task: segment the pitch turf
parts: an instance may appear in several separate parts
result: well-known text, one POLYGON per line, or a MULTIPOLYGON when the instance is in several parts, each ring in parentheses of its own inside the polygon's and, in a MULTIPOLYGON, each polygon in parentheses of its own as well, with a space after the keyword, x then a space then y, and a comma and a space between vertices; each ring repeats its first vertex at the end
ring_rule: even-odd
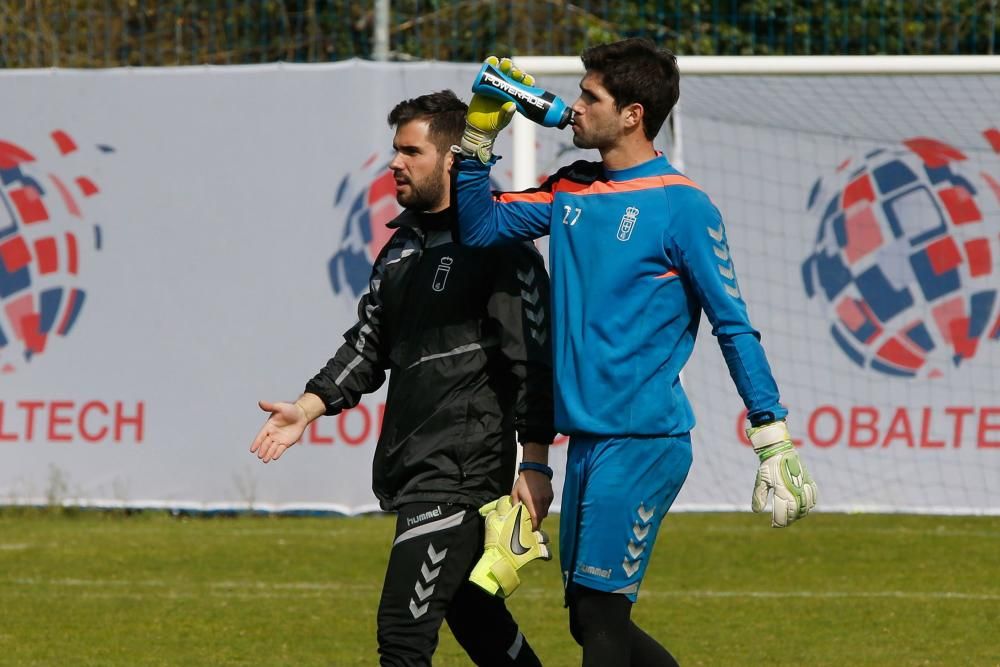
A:
MULTIPOLYGON (((0 511, 0 666, 281 665, 375 665, 375 612, 392 524, 388 517, 294 518, 282 517, 178 518, 157 512, 126 516, 89 512, 0 511)), ((787 531, 770 530, 764 518, 747 514, 677 514, 669 515, 633 616, 645 629, 665 643, 685 666, 840 665, 1000 665, 1000 517, 943 517, 817 514, 787 531)), ((578 666, 580 653, 567 631, 557 564, 535 563, 510 603, 545 666, 578 666)), ((444 630, 435 666, 469 664, 448 631, 444 630)), ((545 527, 556 534, 555 516, 545 527)))

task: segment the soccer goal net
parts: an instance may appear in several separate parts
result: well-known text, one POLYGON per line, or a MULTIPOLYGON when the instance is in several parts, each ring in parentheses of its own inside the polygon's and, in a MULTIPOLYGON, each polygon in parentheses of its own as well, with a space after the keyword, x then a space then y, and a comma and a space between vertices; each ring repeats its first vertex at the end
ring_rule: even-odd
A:
MULTIPOLYGON (((1000 57, 775 58, 681 58, 680 108, 658 137, 657 146, 708 193, 724 217, 741 289, 790 412, 788 423, 818 483, 822 510, 1000 514, 1000 57)), ((682 378, 697 413, 694 467, 676 505, 680 509, 741 509, 748 506, 756 462, 743 436, 744 411, 707 321, 702 322, 697 349, 682 378)), ((519 117, 514 136, 514 186, 527 187, 558 166, 579 159, 600 159, 574 149, 567 134, 536 128, 519 117)), ((555 93, 575 99, 581 68, 578 58, 521 58, 517 62, 555 93)))

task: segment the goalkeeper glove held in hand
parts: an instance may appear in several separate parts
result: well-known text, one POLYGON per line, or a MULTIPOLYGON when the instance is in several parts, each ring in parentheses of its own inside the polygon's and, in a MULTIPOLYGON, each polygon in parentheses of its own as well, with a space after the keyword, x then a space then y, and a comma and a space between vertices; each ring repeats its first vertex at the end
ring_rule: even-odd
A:
POLYGON ((816 484, 800 460, 792 442, 785 421, 781 420, 746 430, 747 435, 760 460, 751 505, 753 512, 760 512, 765 509, 769 493, 773 488, 772 527, 784 527, 805 516, 814 507, 818 497, 816 484))
POLYGON ((522 503, 512 505, 510 496, 504 496, 484 506, 479 511, 485 518, 485 546, 483 555, 473 568, 469 580, 491 594, 504 598, 509 597, 521 583, 517 570, 535 559, 551 560, 551 554, 548 547, 548 536, 542 531, 532 531, 529 511, 522 503))
MULTIPOLYGON (((515 103, 476 93, 472 98, 466 116, 466 128, 461 140, 459 153, 466 157, 475 157, 485 164, 492 158, 493 145, 499 132, 509 124, 516 110, 515 103)), ((490 55, 485 61, 497 67, 505 74, 518 81, 530 86, 534 81, 533 77, 515 68, 512 61, 506 57, 502 61, 490 55)))

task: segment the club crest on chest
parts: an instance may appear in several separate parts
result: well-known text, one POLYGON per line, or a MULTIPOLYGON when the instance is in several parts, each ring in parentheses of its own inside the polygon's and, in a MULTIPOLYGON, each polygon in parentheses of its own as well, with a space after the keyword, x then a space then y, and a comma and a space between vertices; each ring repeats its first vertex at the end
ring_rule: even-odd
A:
POLYGON ((638 218, 639 210, 637 207, 628 206, 620 222, 617 234, 618 240, 624 242, 629 240, 638 218))
POLYGON ((436 292, 444 292, 451 269, 454 261, 452 257, 448 256, 443 256, 440 260, 434 275, 432 283, 432 289, 436 292))

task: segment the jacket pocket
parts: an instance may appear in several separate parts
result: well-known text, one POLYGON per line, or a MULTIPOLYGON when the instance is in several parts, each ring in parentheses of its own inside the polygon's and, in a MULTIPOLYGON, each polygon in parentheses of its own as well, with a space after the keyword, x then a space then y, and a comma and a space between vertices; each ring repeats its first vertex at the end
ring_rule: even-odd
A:
POLYGON ((480 477, 493 475, 500 468, 503 442, 503 417, 495 397, 475 396, 468 401, 465 417, 465 427, 461 441, 458 446, 458 461, 463 480, 471 476, 480 477))

